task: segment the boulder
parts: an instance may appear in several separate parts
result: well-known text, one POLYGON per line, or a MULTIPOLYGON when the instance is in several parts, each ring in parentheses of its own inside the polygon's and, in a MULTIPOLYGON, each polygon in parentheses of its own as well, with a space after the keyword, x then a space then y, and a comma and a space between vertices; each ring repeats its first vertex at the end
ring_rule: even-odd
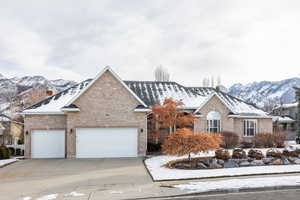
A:
POLYGON ((208 167, 210 166, 210 164, 211 160, 205 160, 201 162, 208 167))
POLYGON ((216 162, 218 162, 218 164, 222 165, 226 162, 225 161, 220 159, 216 162))
POLYGON ((271 157, 266 157, 268 158, 264 158, 261 160, 265 163, 263 164, 267 164, 265 165, 272 163, 274 159, 271 157))
POLYGON ((245 161, 243 163, 242 161, 239 165, 240 167, 244 167, 252 165, 249 163, 251 162, 245 161))
POLYGON ((298 159, 297 157, 288 157, 288 159, 290 163, 294 163, 294 161, 298 159))
POLYGON ((289 161, 288 158, 284 157, 281 159, 284 165, 287 165, 291 163, 289 161))
POLYGON ((300 164, 300 159, 296 159, 295 161, 294 159, 294 164, 300 164))
POLYGON ((174 168, 181 169, 191 169, 192 167, 192 165, 187 163, 179 163, 181 162, 174 164, 174 168))
POLYGON ((239 167, 239 164, 238 166, 237 162, 234 161, 230 159, 231 160, 226 161, 224 164, 224 168, 230 168, 239 167))
POLYGON ((272 164, 273 165, 283 165, 283 161, 281 159, 277 159, 273 161, 272 164))
POLYGON ((201 163, 197 163, 196 166, 197 169, 205 169, 208 167, 206 165, 200 162, 201 163))
POLYGON ((212 162, 211 162, 209 167, 213 169, 220 168, 222 168, 222 165, 218 164, 217 160, 212 160, 212 162))
POLYGON ((254 166, 260 166, 265 165, 263 161, 264 160, 255 160, 251 162, 251 165, 254 166))

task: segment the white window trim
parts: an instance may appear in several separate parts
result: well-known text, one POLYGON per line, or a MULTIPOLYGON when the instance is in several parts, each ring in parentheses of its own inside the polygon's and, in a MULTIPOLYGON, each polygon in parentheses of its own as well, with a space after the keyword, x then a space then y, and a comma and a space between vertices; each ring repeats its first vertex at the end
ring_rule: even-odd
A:
POLYGON ((222 129, 221 128, 221 120, 217 119, 219 120, 207 120, 207 132, 210 133, 220 133, 222 129), (212 126, 211 128, 210 124, 210 121, 218 121, 218 126, 216 127, 212 126), (219 130, 217 132, 213 132, 209 131, 213 128, 217 128, 219 130))
POLYGON ((244 130, 243 137, 254 137, 257 133, 258 129, 257 124, 257 119, 245 119, 243 122, 244 130), (254 135, 253 136, 251 135, 246 135, 244 134, 248 131, 246 131, 248 127, 244 125, 248 124, 245 122, 250 121, 254 122, 254 127, 255 125, 254 130, 254 135))

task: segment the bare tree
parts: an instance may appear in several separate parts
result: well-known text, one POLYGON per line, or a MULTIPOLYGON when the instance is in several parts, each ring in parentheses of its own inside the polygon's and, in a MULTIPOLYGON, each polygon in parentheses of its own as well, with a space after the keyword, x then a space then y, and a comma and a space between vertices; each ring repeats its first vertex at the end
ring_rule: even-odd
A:
POLYGON ((167 70, 167 69, 163 67, 161 65, 159 66, 155 69, 155 81, 169 81, 170 79, 170 75, 167 70))

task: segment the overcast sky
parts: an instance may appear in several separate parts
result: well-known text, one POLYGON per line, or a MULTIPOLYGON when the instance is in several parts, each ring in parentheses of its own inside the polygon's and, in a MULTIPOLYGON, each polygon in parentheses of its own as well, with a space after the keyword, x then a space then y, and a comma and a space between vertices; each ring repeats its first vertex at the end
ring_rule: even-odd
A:
POLYGON ((238 82, 244 83, 265 80, 279 80, 299 76, 300 72, 300 1, 282 0, 234 1, 218 0, 185 0, 161 0, 111 1, 97 0, 93 1, 41 0, 32 1, 8 0, 1 0, 0 13, 0 73, 8 77, 30 75, 43 75, 51 79, 65 78, 78 81, 95 76, 101 69, 107 65, 111 66, 124 80, 154 80, 153 71, 159 64, 169 69, 172 80, 188 85, 201 86, 203 77, 214 75, 221 75, 223 85, 229 86, 238 82))

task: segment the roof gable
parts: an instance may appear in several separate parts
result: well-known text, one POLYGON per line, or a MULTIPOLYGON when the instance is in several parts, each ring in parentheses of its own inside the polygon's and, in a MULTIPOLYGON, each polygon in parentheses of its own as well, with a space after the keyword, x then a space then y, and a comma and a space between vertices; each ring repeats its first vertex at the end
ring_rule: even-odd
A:
POLYGON ((109 66, 107 66, 90 82, 87 86, 67 102, 65 105, 67 107, 71 105, 73 103, 83 94, 99 79, 100 79, 102 75, 106 72, 110 72, 125 88, 136 98, 136 100, 144 106, 147 107, 147 105, 131 90, 123 81, 109 66))

